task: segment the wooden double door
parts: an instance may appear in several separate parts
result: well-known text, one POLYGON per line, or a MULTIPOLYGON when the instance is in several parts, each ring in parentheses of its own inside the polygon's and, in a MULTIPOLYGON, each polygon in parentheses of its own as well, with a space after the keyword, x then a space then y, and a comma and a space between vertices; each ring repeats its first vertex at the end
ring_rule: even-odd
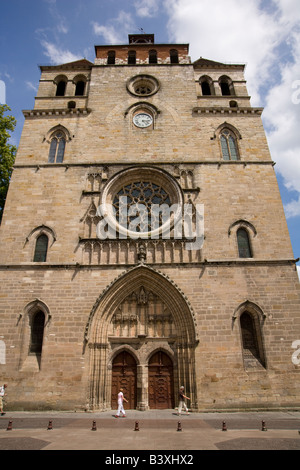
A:
MULTIPOLYGON (((172 361, 166 353, 159 351, 151 357, 148 365, 148 369, 149 405, 150 409, 170 409, 174 407, 173 367, 172 361)), ((137 404, 137 367, 136 362, 132 355, 126 351, 123 351, 117 355, 113 362, 112 371, 112 396, 111 401, 113 410, 117 408, 117 396, 120 388, 123 388, 123 393, 129 403, 124 403, 124 409, 135 409, 137 404)))

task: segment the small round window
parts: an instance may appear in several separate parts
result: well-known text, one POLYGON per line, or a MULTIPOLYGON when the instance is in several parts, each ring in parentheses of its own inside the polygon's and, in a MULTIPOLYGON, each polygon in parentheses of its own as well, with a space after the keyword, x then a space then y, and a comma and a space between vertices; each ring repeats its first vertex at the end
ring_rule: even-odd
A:
POLYGON ((133 95, 142 97, 146 96, 150 96, 154 94, 158 91, 159 87, 159 83, 154 77, 146 75, 139 75, 130 79, 127 83, 127 90, 133 95))

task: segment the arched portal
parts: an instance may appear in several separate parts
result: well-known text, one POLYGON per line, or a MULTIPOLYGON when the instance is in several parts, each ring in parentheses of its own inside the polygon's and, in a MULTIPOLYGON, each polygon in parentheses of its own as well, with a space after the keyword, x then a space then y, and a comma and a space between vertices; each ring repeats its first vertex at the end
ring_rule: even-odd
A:
POLYGON ((90 410, 107 410, 115 406, 114 391, 118 384, 115 371, 117 361, 121 360, 119 367, 124 368, 126 376, 126 363, 130 358, 123 351, 130 353, 136 364, 136 390, 134 407, 140 410, 145 410, 152 407, 177 405, 177 395, 173 392, 183 384, 191 399, 191 407, 197 409, 197 401, 195 367, 195 348, 197 344, 195 321, 192 309, 180 289, 166 276, 152 268, 142 264, 129 270, 110 284, 97 300, 91 313, 86 330, 86 340, 90 355, 89 386, 89 395, 90 410), (165 372, 169 385, 168 400, 161 405, 155 404, 151 392, 154 382, 158 380, 159 370, 165 372), (122 358, 126 360, 121 366, 122 358), (159 356, 158 351, 162 351, 159 356))

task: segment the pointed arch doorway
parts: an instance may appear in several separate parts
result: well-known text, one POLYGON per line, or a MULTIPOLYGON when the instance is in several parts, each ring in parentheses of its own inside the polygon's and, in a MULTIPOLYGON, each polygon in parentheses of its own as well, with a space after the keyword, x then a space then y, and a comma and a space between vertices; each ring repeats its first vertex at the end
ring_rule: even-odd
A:
POLYGON ((136 362, 134 358, 131 354, 124 350, 115 357, 113 361, 112 368, 111 404, 113 409, 117 409, 118 407, 117 398, 120 388, 122 388, 125 397, 128 401, 128 403, 124 402, 124 407, 127 409, 135 409, 137 404, 137 395, 136 391, 137 385, 137 366, 136 362))
POLYGON ((174 393, 182 383, 191 398, 191 409, 197 409, 197 388, 195 358, 195 350, 198 343, 193 312, 186 298, 172 280, 146 265, 138 265, 120 276, 100 295, 93 307, 86 329, 86 339, 89 351, 89 408, 95 410, 115 409, 116 390, 121 384, 130 399, 131 389, 136 390, 132 396, 130 406, 142 411, 151 408, 171 408, 177 405, 177 395, 174 393), (130 385, 130 373, 134 377, 137 386, 130 385), (118 357, 124 350, 129 354, 118 357), (159 350, 164 354, 158 355, 159 350))
POLYGON ((150 409, 170 409, 174 407, 174 390, 173 367, 172 359, 165 353, 160 350, 152 355, 149 361, 149 365, 148 369, 149 377, 148 381, 149 385, 149 405, 150 409))

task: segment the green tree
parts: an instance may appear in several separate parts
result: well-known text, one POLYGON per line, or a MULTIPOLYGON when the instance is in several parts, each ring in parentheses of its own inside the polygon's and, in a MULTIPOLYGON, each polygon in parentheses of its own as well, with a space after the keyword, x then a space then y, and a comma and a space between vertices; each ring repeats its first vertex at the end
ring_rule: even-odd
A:
POLYGON ((12 110, 6 105, 0 105, 0 224, 2 217, 7 193, 10 179, 12 172, 12 168, 15 160, 16 152, 16 147, 12 145, 8 142, 12 132, 14 131, 16 124, 16 119, 12 116, 4 114, 12 110))

